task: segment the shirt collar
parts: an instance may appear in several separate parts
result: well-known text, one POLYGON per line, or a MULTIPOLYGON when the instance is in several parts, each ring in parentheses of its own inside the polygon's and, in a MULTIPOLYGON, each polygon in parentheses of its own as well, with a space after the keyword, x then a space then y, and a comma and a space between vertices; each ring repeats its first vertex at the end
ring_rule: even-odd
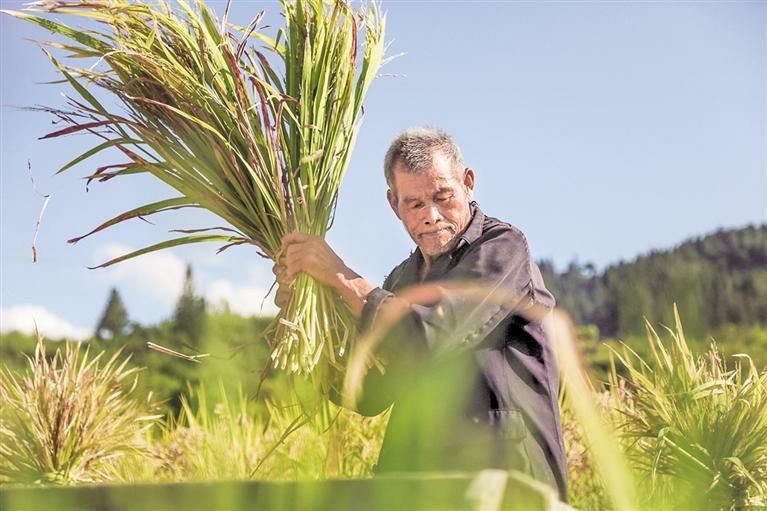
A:
POLYGON ((470 244, 477 240, 481 235, 485 217, 475 200, 470 202, 472 217, 468 226, 460 237, 460 240, 456 248, 462 245, 461 240, 467 244, 470 244))

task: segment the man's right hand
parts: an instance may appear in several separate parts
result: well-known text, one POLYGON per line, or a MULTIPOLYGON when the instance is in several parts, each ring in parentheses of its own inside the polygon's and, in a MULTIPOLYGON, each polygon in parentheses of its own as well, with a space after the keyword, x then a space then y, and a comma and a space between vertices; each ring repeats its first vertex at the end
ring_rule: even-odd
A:
POLYGON ((272 269, 279 285, 275 300, 275 304, 282 309, 289 303, 292 292, 292 284, 298 274, 305 273, 315 279, 318 283, 330 287, 344 300, 355 315, 359 318, 364 305, 364 298, 376 287, 348 267, 325 241, 322 237, 309 235, 302 233, 288 233, 282 239, 282 252, 272 269))

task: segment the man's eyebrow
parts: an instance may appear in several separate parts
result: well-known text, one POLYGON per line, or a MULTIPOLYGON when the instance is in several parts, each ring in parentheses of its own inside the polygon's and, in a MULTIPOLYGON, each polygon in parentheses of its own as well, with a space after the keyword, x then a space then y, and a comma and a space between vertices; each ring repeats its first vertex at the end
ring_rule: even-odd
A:
MULTIPOLYGON (((433 195, 437 195, 449 193, 454 193, 454 187, 448 186, 443 186, 436 190, 433 195)), ((416 202, 423 199, 419 197, 403 197, 401 201, 405 203, 409 203, 416 202)))

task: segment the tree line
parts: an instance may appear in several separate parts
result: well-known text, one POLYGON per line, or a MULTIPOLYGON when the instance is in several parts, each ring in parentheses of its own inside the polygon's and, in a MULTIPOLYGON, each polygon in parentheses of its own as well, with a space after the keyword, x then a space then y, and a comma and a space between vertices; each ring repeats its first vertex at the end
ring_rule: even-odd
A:
POLYGON ((673 304, 677 303, 688 334, 702 338, 715 329, 730 325, 763 325, 767 323, 767 224, 736 229, 721 229, 709 235, 688 240, 669 250, 655 250, 632 261, 614 264, 599 272, 590 264, 571 263, 563 272, 557 272, 549 260, 538 262, 545 282, 557 299, 558 305, 568 311, 577 325, 596 325, 602 337, 642 335, 644 331, 644 317, 653 323, 673 324, 673 304))

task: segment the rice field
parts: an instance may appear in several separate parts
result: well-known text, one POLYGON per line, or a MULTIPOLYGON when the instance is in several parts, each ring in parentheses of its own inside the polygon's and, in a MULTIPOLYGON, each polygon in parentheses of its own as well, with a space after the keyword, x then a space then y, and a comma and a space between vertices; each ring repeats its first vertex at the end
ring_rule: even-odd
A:
MULTIPOLYGON (((136 382, 143 374, 120 352, 107 357, 75 344, 60 345, 40 341, 23 372, 5 367, 0 378, 0 478, 4 487, 127 483, 229 481, 315 481, 371 478, 389 416, 363 417, 328 402, 329 419, 306 415, 295 402, 270 400, 260 406, 241 390, 188 386, 177 411, 162 411, 146 391, 138 392, 136 382)), ((559 349, 563 375, 561 406, 568 461, 570 504, 577 509, 755 509, 767 505, 767 372, 758 373, 745 355, 724 361, 714 343, 702 357, 690 353, 680 320, 674 328, 658 333, 648 324, 648 340, 653 357, 645 361, 627 349, 614 354, 615 367, 610 381, 596 387, 584 376, 582 363, 567 349, 559 349)), ((555 342, 571 342, 565 318, 551 327, 555 342)))

